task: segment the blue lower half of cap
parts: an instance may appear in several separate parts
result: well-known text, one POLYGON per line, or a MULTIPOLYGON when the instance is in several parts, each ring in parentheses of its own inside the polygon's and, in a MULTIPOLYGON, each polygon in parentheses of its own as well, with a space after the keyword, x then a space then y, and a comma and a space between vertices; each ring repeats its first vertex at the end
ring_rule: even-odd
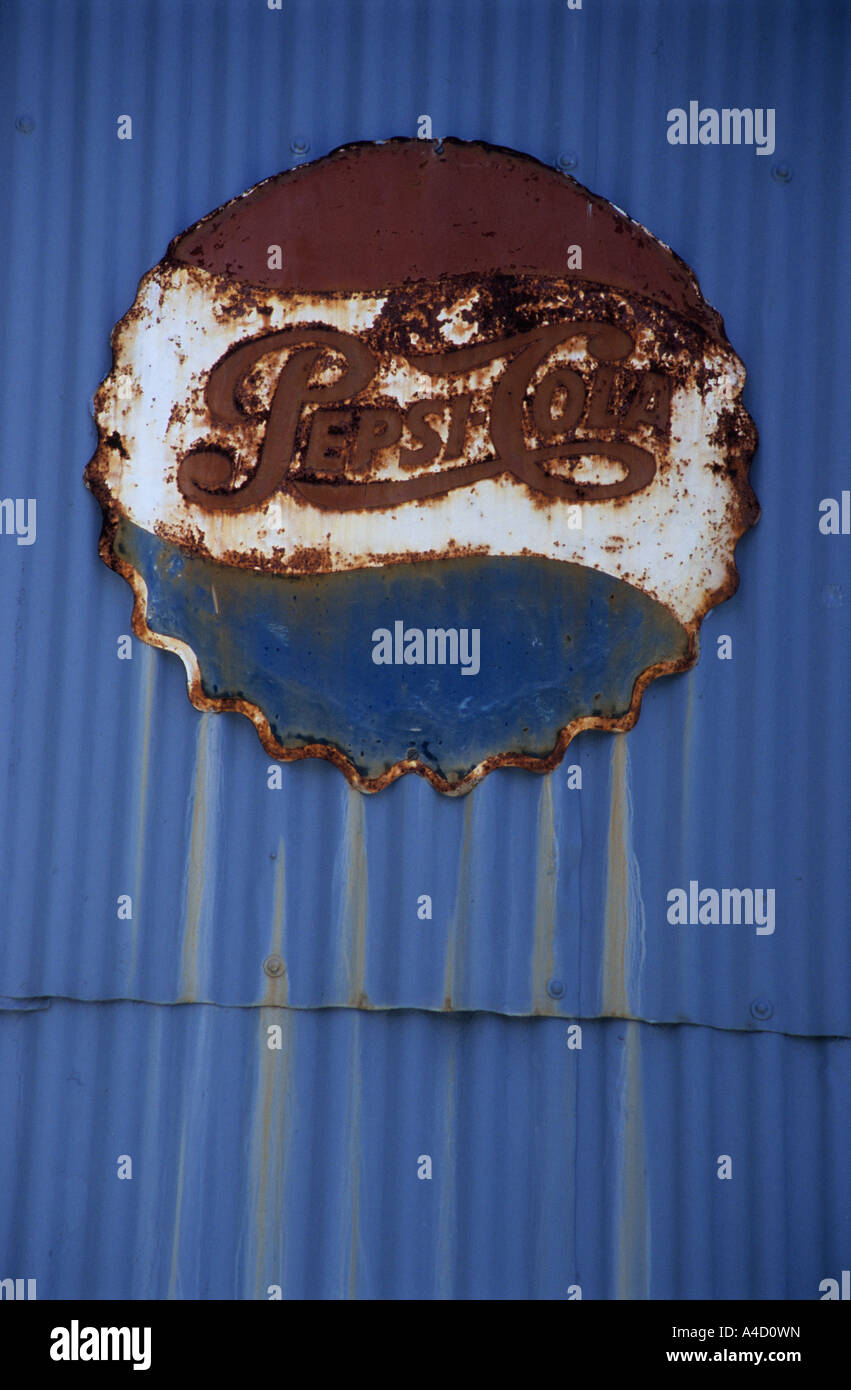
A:
MULTIPOLYGON (((512 754, 544 759, 553 749, 560 730, 581 717, 618 718, 629 710, 636 678, 651 666, 687 655, 688 633, 667 608, 626 582, 577 564, 530 557, 464 557, 306 576, 275 575, 228 565, 197 556, 124 520, 119 523, 114 552, 142 575, 148 588, 147 624, 153 632, 186 642, 198 657, 204 693, 211 698, 242 698, 262 710, 277 741, 287 750, 321 742, 342 750, 363 777, 375 778, 412 754, 451 783, 493 754, 512 754), (427 629, 466 633, 466 664, 437 664, 443 639, 431 644, 434 664, 413 664, 412 657, 428 657, 427 629), (479 670, 473 675, 474 630, 478 630, 479 670), (384 652, 392 664, 377 664, 373 654, 384 652)), ((454 642, 446 638, 445 655, 452 658, 454 642)))

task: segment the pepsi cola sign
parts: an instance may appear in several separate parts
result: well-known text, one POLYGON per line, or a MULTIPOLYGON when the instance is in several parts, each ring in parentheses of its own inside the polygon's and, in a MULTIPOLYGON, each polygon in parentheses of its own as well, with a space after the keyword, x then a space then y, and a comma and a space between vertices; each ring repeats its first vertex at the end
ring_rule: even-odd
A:
POLYGON ((733 549, 759 513, 747 478, 756 432, 740 400, 745 371, 683 261, 625 215, 561 174, 521 155, 480 145, 399 140, 348 148, 266 182, 177 237, 113 335, 114 366, 96 399, 100 444, 85 477, 104 508, 101 556, 133 586, 135 632, 182 657, 195 705, 247 714, 274 758, 325 757, 367 792, 414 770, 445 792, 465 791, 495 766, 552 769, 581 728, 630 728, 649 680, 694 664, 701 618, 737 586, 733 549))

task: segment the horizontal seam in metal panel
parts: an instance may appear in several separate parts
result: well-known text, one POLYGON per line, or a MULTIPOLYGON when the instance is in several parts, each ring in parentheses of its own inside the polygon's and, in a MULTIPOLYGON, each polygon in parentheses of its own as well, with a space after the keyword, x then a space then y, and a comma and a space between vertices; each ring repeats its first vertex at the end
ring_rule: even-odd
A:
POLYGON ((0 1012, 35 1012, 47 1010, 53 1002, 88 1005, 115 1004, 140 1004, 148 1007, 169 1009, 193 1006, 230 1010, 268 1009, 306 1013, 339 1011, 389 1014, 414 1013, 437 1017, 462 1018, 483 1015, 519 1021, 559 1021, 567 1024, 577 1022, 638 1022, 651 1027, 675 1028, 680 1027, 706 1028, 716 1032, 751 1035, 769 1034, 803 1040, 843 1041, 851 1038, 850 1034, 833 1032, 815 1033, 795 1032, 780 1028, 760 1027, 733 1028, 697 1020, 682 1019, 672 1020, 652 1019, 630 1014, 565 1015, 553 1013, 514 1013, 490 1009, 431 1009, 412 1005, 382 1006, 338 1004, 298 1005, 262 1001, 245 1004, 226 1003, 210 1000, 187 1000, 165 1001, 122 996, 88 999, 72 996, 41 996, 16 999, 9 996, 0 996, 0 1012))
POLYGON ((23 1012, 44 1011, 50 1007, 50 997, 45 996, 27 997, 6 996, 0 995, 0 1012, 23 1012))

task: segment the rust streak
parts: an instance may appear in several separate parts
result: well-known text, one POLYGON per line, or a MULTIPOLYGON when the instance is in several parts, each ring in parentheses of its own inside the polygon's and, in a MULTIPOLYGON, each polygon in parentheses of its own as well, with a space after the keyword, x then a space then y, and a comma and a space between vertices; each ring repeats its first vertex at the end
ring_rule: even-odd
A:
POLYGON ((179 1296, 178 1276, 178 1267, 180 1244, 180 1230, 185 1174, 186 1136, 186 1118, 184 1114, 176 1179, 175 1209, 172 1225, 172 1243, 168 1292, 168 1299, 172 1300, 179 1296))
POLYGON ((649 1298, 650 1276, 650 1217, 644 1135, 643 1098, 641 1067, 641 1023, 627 1021, 624 1052, 620 1063, 618 1124, 620 1144, 619 1165, 619 1205, 617 1239, 617 1297, 621 1300, 640 1300, 649 1298))
POLYGON ((190 841, 185 873, 185 919, 182 955, 181 988, 178 1002, 196 1002, 202 997, 199 975, 200 943, 203 911, 208 894, 213 895, 213 879, 208 873, 209 829, 216 824, 216 780, 220 731, 217 724, 207 716, 200 721, 196 742, 196 757, 192 799, 190 841))
POLYGON ((604 933, 603 982, 601 1012, 603 1016, 627 1017, 629 1013, 626 980, 626 950, 629 925, 629 866, 627 793, 626 780, 626 743, 621 737, 613 740, 612 761, 611 805, 608 839, 607 879, 604 933))
POLYGON ((146 648, 142 652, 143 678, 142 711, 142 729, 137 804, 136 870, 134 887, 131 950, 126 983, 127 992, 133 995, 138 956, 140 917, 142 906, 146 836, 146 823, 150 766, 151 724, 155 672, 153 651, 146 648))
POLYGON ((345 977, 341 994, 353 1008, 362 1008, 370 1006, 365 986, 365 970, 368 876, 365 831, 364 802, 350 789, 347 799, 346 820, 341 859, 344 876, 343 931, 343 969, 345 977))
POLYGON ((253 1183, 256 1194, 254 1253, 254 1282, 257 1298, 266 1298, 269 1285, 276 1284, 284 1288, 285 1230, 281 1218, 285 1208, 284 1195, 288 1179, 292 1127, 289 1121, 288 1098, 293 1069, 291 1065, 295 1034, 292 1011, 273 1007, 260 1007, 257 1042, 260 1053, 257 1103, 252 1137, 253 1183), (268 1027, 276 1024, 282 1028, 282 1048, 278 1050, 268 1048, 268 1027))
POLYGON ((456 1170, 457 1084, 455 1047, 454 1040, 451 1044, 445 1081, 445 1095, 438 1113, 442 1114, 444 1126, 440 1154, 435 1163, 432 1183, 422 1183, 424 1187, 436 1189, 435 1196, 439 1193, 439 1215, 437 1244, 436 1297, 444 1300, 454 1297, 457 1263, 457 1195, 456 1170))
POLYGON ((554 937, 557 903, 558 846, 555 832, 552 777, 546 776, 542 782, 539 806, 537 848, 535 927, 533 950, 532 993, 532 1009, 535 1014, 552 1015, 559 1013, 547 991, 547 981, 554 975, 554 937))
POLYGON ((348 1090, 349 1106, 346 1129, 349 1139, 348 1163, 350 1203, 350 1240, 346 1297, 351 1300, 356 1299, 359 1246, 359 1205, 362 1155, 361 1150, 361 1119, 362 1093, 360 1036, 362 1024, 360 1015, 356 1013, 352 1021, 351 1034, 351 1066, 348 1090))
MULTIPOLYGON (((286 958, 284 938, 285 932, 284 915, 285 893, 285 850, 282 836, 279 840, 275 863, 274 897, 272 919, 272 938, 269 954, 278 956, 285 964, 286 958)), ((288 976, 285 965, 284 972, 278 976, 266 976, 264 1005, 286 1006, 288 1002, 288 976)))
POLYGON ((470 929, 470 923, 476 887, 477 863, 474 851, 474 812, 472 799, 464 805, 463 824, 455 904, 446 945, 442 1010, 446 1012, 452 1011, 461 988, 461 975, 465 945, 470 929))

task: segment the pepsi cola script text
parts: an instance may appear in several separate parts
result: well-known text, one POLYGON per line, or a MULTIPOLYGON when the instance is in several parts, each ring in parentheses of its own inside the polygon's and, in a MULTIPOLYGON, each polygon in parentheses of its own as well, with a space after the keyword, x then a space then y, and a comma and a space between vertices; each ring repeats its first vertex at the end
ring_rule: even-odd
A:
POLYGON ((512 338, 471 344, 436 354, 408 354, 412 369, 447 382, 446 393, 393 405, 382 392, 380 404, 361 395, 375 379, 380 359, 360 336, 327 327, 295 327, 254 336, 230 349, 211 369, 205 392, 211 420, 218 426, 235 426, 266 416, 265 430, 249 476, 237 484, 233 452, 218 442, 194 446, 180 460, 177 482, 186 500, 210 510, 235 511, 259 506, 285 487, 312 505, 342 510, 395 506, 440 495, 506 473, 544 496, 578 502, 626 496, 648 486, 655 474, 654 437, 670 435, 672 380, 662 372, 619 367, 635 348, 629 333, 602 321, 586 320, 542 325, 512 338), (251 403, 244 384, 261 361, 272 355, 286 356, 266 410, 251 403), (613 481, 583 481, 546 467, 558 459, 568 465, 590 457, 611 461, 621 474, 613 481), (540 375, 548 357, 578 340, 586 342, 585 372, 562 361, 540 375), (456 379, 503 362, 483 400, 456 379), (486 425, 489 442, 487 457, 469 460, 468 429, 486 425), (402 476, 374 479, 377 454, 388 460, 390 450, 402 476), (331 362, 339 374, 331 382, 314 380, 331 362))

